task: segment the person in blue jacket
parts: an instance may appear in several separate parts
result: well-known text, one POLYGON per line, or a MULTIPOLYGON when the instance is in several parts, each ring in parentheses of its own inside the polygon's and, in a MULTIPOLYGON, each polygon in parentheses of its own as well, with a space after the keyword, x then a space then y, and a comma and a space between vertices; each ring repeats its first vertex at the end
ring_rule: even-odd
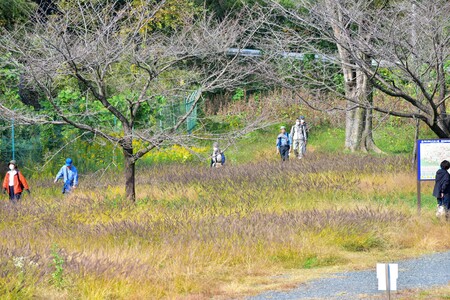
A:
POLYGON ((290 139, 289 135, 286 131, 286 130, 285 126, 281 126, 280 129, 280 133, 277 137, 277 144, 276 142, 277 150, 277 154, 280 154, 282 162, 289 160, 290 143, 290 139))
POLYGON ((67 158, 65 164, 60 170, 56 176, 56 177, 54 181, 56 184, 58 180, 62 178, 64 181, 64 185, 62 191, 63 194, 69 193, 71 190, 76 188, 78 184, 78 172, 74 165, 73 166, 73 162, 71 158, 67 158))

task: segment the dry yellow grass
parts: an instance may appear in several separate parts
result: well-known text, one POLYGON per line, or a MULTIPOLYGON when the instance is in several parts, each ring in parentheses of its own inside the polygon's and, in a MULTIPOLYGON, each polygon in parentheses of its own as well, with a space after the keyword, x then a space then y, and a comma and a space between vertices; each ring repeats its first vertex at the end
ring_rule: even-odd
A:
MULTIPOLYGON (((222 299, 237 298, 271 289, 285 289, 301 282, 339 271, 372 268, 377 261, 402 259, 425 253, 450 249, 450 229, 447 223, 436 218, 431 198, 425 198, 422 216, 417 216, 414 202, 415 176, 406 169, 397 170, 403 163, 379 158, 345 156, 331 161, 327 156, 311 156, 309 161, 286 164, 252 164, 225 168, 219 172, 195 167, 167 166, 156 171, 140 172, 138 191, 140 200, 135 206, 123 201, 121 187, 109 183, 108 189, 78 190, 69 197, 59 198, 46 188, 36 189, 34 202, 26 199, 19 207, 1 206, 0 215, 3 221, 0 226, 0 266, 5 272, 0 275, 0 292, 7 298, 32 299, 222 299), (58 249, 58 256, 64 260, 61 288, 51 282, 55 272, 53 246, 58 249), (26 267, 14 266, 13 258, 23 257, 26 267)), ((424 183, 424 194, 432 187, 424 183)))

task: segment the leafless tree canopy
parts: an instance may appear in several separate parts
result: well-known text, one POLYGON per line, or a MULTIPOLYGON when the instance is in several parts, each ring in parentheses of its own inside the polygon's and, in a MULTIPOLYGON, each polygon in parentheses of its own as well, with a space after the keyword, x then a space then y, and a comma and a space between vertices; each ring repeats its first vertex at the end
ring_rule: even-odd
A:
POLYGON ((325 91, 348 100, 347 112, 356 111, 356 116, 350 114, 350 118, 356 118, 360 108, 370 109, 396 116, 421 119, 440 137, 450 137, 449 118, 446 112, 448 73, 447 68, 450 50, 449 37, 449 25, 450 2, 441 0, 421 1, 375 1, 323 0, 314 1, 296 0, 291 7, 282 6, 278 1, 269 1, 279 15, 295 25, 288 28, 277 28, 274 34, 276 43, 273 48, 316 54, 315 63, 307 70, 297 68, 291 77, 298 86, 306 86, 317 91, 325 91), (373 89, 402 101, 404 105, 398 106, 393 103, 373 103, 373 89), (335 79, 339 72, 343 75, 345 85, 343 89, 335 85, 335 79), (341 69, 337 72, 331 72, 333 64, 338 64, 341 69))
MULTIPOLYGON (((163 130, 155 124, 139 124, 139 115, 145 107, 155 108, 162 97, 170 102, 184 98, 195 90, 202 92, 213 91, 217 89, 231 89, 241 84, 259 69, 263 61, 227 55, 227 48, 245 48, 259 28, 263 20, 253 19, 249 13, 243 18, 227 18, 219 22, 211 16, 204 15, 184 20, 184 24, 169 33, 153 29, 149 24, 164 3, 148 0, 138 7, 129 4, 117 11, 113 4, 100 7, 87 1, 79 1, 77 7, 65 9, 60 7, 58 14, 45 19, 34 18, 33 24, 28 24, 14 32, 4 33, 0 48, 7 53, 11 53, 10 60, 20 71, 25 83, 38 89, 42 96, 42 105, 49 105, 54 109, 55 115, 45 115, 41 113, 13 112, 10 107, 0 104, 0 110, 4 113, 14 113, 17 120, 28 123, 42 123, 65 124, 93 133, 119 145, 123 150, 126 160, 127 197, 134 199, 134 163, 148 152, 164 143, 181 141, 182 137, 178 132, 192 111, 188 111, 170 128, 163 130), (81 91, 86 101, 67 103, 57 94, 67 85, 81 91), (117 133, 104 115, 113 115, 121 125, 121 133, 117 133), (136 149, 133 140, 140 140, 142 147, 136 149)), ((193 106, 200 100, 200 92, 193 106)))
MULTIPOLYGON (((263 6, 244 9, 239 16, 225 17, 221 22, 209 15, 186 16, 181 25, 164 32, 149 25, 166 1, 147 0, 117 8, 114 4, 99 6, 87 1, 77 1, 77 6, 59 7, 58 13, 44 19, 35 16, 32 22, 13 32, 4 32, 0 39, 0 48, 20 72, 23 85, 29 85, 41 98, 38 106, 53 108, 53 114, 47 109, 36 112, 12 110, 6 103, 0 103, 0 113, 14 115, 16 120, 27 123, 49 123, 67 125, 98 135, 120 146, 124 152, 127 197, 134 199, 134 163, 151 150, 165 143, 181 143, 186 140, 180 129, 191 113, 191 108, 169 128, 161 129, 155 122, 145 119, 146 111, 159 108, 161 99, 174 103, 196 90, 203 92, 234 88, 252 80, 257 73, 269 83, 307 92, 319 99, 321 108, 335 109, 323 99, 338 97, 347 100, 346 111, 346 146, 352 150, 378 150, 372 140, 372 110, 396 116, 423 120, 439 137, 450 137, 449 118, 446 110, 448 77, 450 5, 446 0, 408 1, 293 0, 289 1, 267 0, 263 6), (59 95, 67 86, 79 91, 83 101, 71 101, 59 95), (240 55, 227 49, 242 49, 248 47, 259 48, 262 54, 255 57, 240 55), (387 95, 398 101, 382 102, 373 97, 374 93, 387 95), (111 123, 111 115, 120 123, 120 133, 111 123), (140 141, 138 149, 132 142, 136 140, 140 141)), ((259 121, 248 120, 253 128, 259 121)), ((244 130, 229 136, 240 136, 244 130)), ((194 105, 201 99, 197 96, 194 105)))

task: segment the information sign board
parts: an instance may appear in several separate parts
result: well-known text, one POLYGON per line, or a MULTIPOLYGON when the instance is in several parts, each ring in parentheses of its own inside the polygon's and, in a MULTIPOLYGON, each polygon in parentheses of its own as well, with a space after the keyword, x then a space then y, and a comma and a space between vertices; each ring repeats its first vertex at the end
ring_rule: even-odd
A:
POLYGON ((426 140, 417 140, 418 158, 418 181, 434 180, 436 172, 440 167, 440 163, 444 160, 450 160, 450 139, 430 139, 426 140))

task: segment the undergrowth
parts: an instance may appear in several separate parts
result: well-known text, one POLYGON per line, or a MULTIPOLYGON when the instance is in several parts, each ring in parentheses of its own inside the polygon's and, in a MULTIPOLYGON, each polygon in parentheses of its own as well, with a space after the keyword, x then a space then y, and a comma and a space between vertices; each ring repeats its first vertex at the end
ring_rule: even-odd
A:
MULTIPOLYGON (((86 177, 77 191, 68 197, 59 196, 60 191, 43 179, 32 181, 33 197, 25 197, 19 205, 13 206, 5 201, 0 204, 0 293, 7 299, 199 299, 240 297, 264 288, 270 275, 296 271, 296 281, 314 274, 321 274, 332 269, 351 269, 373 266, 377 258, 396 259, 450 248, 450 230, 448 225, 433 216, 435 204, 433 198, 425 198, 423 213, 420 217, 416 214, 414 193, 415 187, 414 174, 410 171, 407 159, 402 157, 322 154, 317 152, 309 154, 305 160, 281 164, 276 161, 255 162, 216 169, 190 165, 157 166, 138 170, 138 202, 132 205, 123 200, 122 184, 114 174, 100 179, 86 177)), ((283 285, 287 279, 282 276, 269 282, 283 285)), ((424 184, 423 193, 431 193, 431 185, 424 184)))

